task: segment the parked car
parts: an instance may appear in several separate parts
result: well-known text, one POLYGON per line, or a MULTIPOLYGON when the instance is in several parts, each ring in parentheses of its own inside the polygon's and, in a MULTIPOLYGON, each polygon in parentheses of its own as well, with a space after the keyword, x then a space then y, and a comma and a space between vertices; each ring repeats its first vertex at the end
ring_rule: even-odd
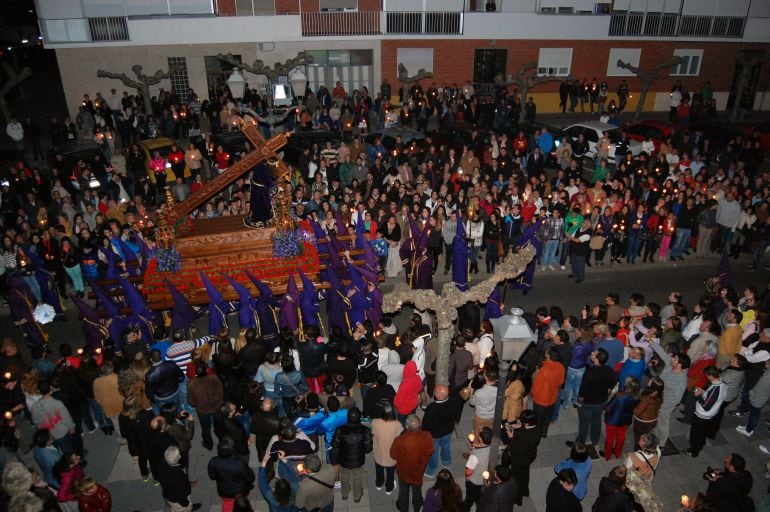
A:
POLYGON ((676 124, 665 121, 657 120, 652 119, 626 125, 622 128, 629 139, 644 142, 648 137, 652 139, 657 154, 660 144, 673 135, 678 128, 676 124))
MULTIPOLYGON (((83 140, 72 141, 53 148, 49 153, 49 163, 53 161, 55 155, 61 154, 64 162, 61 168, 68 173, 71 186, 76 190, 80 190, 80 183, 73 173, 73 170, 81 159, 88 167, 92 166, 98 154, 101 158, 102 162, 107 163, 109 159, 102 148, 95 141, 83 140)), ((99 187, 99 183, 96 179, 92 179, 91 188, 99 187)), ((109 172, 115 169, 110 165, 106 165, 109 172)))
POLYGON ((293 165, 297 165, 300 154, 307 148, 312 148, 314 144, 318 144, 320 148, 324 148, 328 141, 332 142, 333 147, 337 148, 341 144, 342 138, 340 133, 336 131, 326 130, 313 130, 311 131, 302 131, 292 134, 287 144, 282 150, 284 153, 284 160, 293 165))
POLYGON ((760 142, 761 149, 766 153, 770 152, 770 123, 765 122, 763 123, 744 123, 739 126, 749 138, 756 136, 760 142))
MULTIPOLYGON (((166 158, 172 146, 176 145, 184 151, 185 149, 184 145, 178 143, 172 139, 165 137, 158 137, 156 138, 149 138, 144 140, 139 143, 139 147, 145 153, 146 170, 151 182, 155 184, 155 178, 154 173, 150 172, 149 165, 155 151, 159 152, 161 157, 166 158)), ((168 167, 166 174, 167 183, 172 184, 176 178, 172 170, 168 167)))
MULTIPOLYGON (((598 141, 607 133, 612 144, 608 152, 608 159, 610 163, 614 163, 615 156, 616 144, 623 138, 623 129, 610 124, 598 122, 586 122, 574 124, 565 128, 563 132, 574 141, 582 133, 589 147, 586 157, 592 159, 596 156, 597 145, 598 141)), ((629 142, 629 149, 634 157, 638 156, 641 152, 641 142, 631 139, 629 142)))
POLYGON ((401 127, 391 127, 373 131, 363 137, 363 142, 367 145, 373 145, 377 138, 381 138, 382 142, 386 149, 390 150, 395 146, 397 137, 400 137, 403 144, 408 144, 414 141, 420 141, 425 138, 425 134, 419 131, 401 127))

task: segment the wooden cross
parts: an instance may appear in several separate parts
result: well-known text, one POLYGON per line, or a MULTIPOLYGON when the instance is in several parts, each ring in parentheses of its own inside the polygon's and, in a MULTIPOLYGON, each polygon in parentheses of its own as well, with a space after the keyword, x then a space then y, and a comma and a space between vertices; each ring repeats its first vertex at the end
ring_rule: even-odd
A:
POLYGON ((185 216, 198 207, 236 181, 256 165, 265 160, 272 158, 279 162, 278 166, 282 175, 291 171, 280 159, 277 153, 282 147, 286 145, 291 134, 290 132, 283 132, 267 140, 263 136, 255 123, 245 124, 241 130, 254 147, 255 149, 246 155, 212 180, 204 185, 194 193, 190 194, 185 200, 175 205, 172 212, 178 217, 185 216))

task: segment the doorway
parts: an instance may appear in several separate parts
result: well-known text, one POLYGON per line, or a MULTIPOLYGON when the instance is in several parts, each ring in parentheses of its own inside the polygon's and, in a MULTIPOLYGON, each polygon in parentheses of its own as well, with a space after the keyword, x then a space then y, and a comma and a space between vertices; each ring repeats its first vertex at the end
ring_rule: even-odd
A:
POLYGON ((765 52, 757 52, 741 51, 737 57, 731 86, 726 108, 729 112, 734 105, 737 97, 740 101, 739 108, 746 111, 751 111, 754 105, 757 87, 762 68, 762 61, 765 59, 751 59, 752 54, 762 55, 765 52), (753 60, 750 69, 746 70, 746 75, 744 85, 741 91, 736 90, 740 87, 741 80, 741 76, 744 72, 744 62, 753 60))
POLYGON ((473 82, 481 84, 486 83, 494 83, 495 76, 500 75, 505 77, 507 66, 507 49, 475 49, 473 82))

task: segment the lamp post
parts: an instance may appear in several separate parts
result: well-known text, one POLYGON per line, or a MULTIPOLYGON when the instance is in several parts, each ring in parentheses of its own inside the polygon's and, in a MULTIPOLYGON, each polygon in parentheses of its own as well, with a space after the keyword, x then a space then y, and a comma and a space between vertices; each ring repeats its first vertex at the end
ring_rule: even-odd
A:
POLYGON ((491 320, 494 332, 495 348, 499 361, 499 379, 497 385, 497 395, 493 425, 493 436, 490 448, 489 467, 492 475, 497 462, 501 438, 501 426, 507 376, 512 361, 518 361, 524 353, 537 338, 524 318, 524 310, 515 307, 510 310, 510 314, 491 320))
POLYGON ((295 98, 304 98, 307 85, 308 81, 307 77, 304 71, 299 67, 294 67, 289 73, 289 81, 293 90, 293 94, 295 98))
POLYGON ((232 94, 234 99, 243 99, 244 93, 246 83, 239 69, 237 68, 233 68, 230 76, 227 80, 227 84, 232 94))

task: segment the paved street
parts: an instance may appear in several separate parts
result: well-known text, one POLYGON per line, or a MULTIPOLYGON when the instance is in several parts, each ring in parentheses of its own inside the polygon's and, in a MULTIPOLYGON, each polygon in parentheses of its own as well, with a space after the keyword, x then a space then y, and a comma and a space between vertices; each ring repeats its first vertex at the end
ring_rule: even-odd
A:
MULTIPOLYGON (((684 302, 690 306, 702 292, 704 280, 716 270, 718 258, 714 257, 705 260, 629 265, 622 265, 618 268, 602 267, 588 269, 587 281, 578 285, 565 277, 569 271, 537 272, 534 290, 525 297, 519 291, 507 293, 507 307, 520 306, 530 311, 541 305, 561 305, 566 314, 576 313, 585 303, 596 304, 609 290, 620 293, 624 305, 632 291, 642 292, 649 300, 664 303, 667 292, 674 289, 684 293, 684 302)), ((744 455, 755 478, 753 497, 757 503, 765 496, 764 459, 757 446, 767 441, 770 435, 762 422, 749 441, 735 432, 734 427, 740 423, 734 418, 726 417, 721 432, 696 461, 681 454, 663 458, 654 482, 654 489, 666 505, 664 510, 676 510, 681 494, 693 495, 707 487, 701 477, 706 466, 721 467, 726 454, 734 450, 744 455)), ((114 437, 106 437, 99 431, 93 434, 85 434, 85 444, 88 450, 86 473, 105 483, 112 493, 116 511, 160 511, 163 507, 159 488, 143 482, 125 447, 121 447, 114 437)), ((545 511, 545 489, 553 476, 552 466, 569 454, 564 442, 575 437, 577 430, 577 410, 570 409, 562 412, 559 420, 550 430, 549 437, 541 443, 537 460, 532 468, 531 499, 525 499, 524 511, 545 511)), ((193 501, 203 503, 203 510, 218 510, 219 502, 213 482, 206 475, 206 464, 211 454, 201 447, 198 432, 191 455, 191 476, 199 482, 193 491, 193 501)), ((367 488, 361 503, 344 502, 338 497, 335 510, 394 511, 397 492, 390 496, 374 489, 373 461, 368 460, 366 468, 367 488)), ((471 429, 472 412, 466 410, 453 441, 453 472, 462 486, 462 452, 467 449, 465 436, 471 429)), ((77 345, 80 338, 80 329, 73 310, 69 308, 68 314, 70 321, 49 326, 53 345, 66 341, 77 345)), ((763 290, 770 278, 770 272, 761 271, 752 275, 744 270, 748 259, 744 256, 734 267, 737 288, 752 284, 763 290)), ((589 492, 583 507, 588 510, 596 496, 599 481, 618 461, 594 460, 589 492)), ((687 448, 687 427, 672 420, 672 441, 681 450, 687 448)), ((250 493, 258 511, 266 511, 266 506, 256 489, 250 493)), ((11 326, 6 308, 0 311, 2 325, 11 326)), ((437 276, 437 289, 444 282, 441 270, 437 276)), ((18 338, 18 331, 10 327, 6 331, 18 338)), ((256 468, 257 462, 253 456, 252 465, 256 468)), ((405 310, 400 319, 408 317, 405 310)), ((424 490, 433 482, 427 481, 424 490)))

